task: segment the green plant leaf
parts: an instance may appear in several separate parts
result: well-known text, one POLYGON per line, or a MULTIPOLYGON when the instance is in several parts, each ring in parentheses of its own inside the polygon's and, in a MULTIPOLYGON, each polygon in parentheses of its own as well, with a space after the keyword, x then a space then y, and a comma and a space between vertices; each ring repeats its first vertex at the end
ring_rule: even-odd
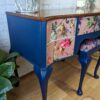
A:
POLYGON ((4 94, 0 94, 0 100, 7 100, 7 97, 5 92, 4 94))
POLYGON ((4 51, 0 49, 0 63, 1 63, 5 60, 8 55, 9 54, 4 51))
MULTIPOLYGON (((0 94, 3 94, 7 92, 13 88, 11 82, 7 79, 1 76, 0 77, 0 94)), ((1 99, 0 98, 0 100, 1 100, 1 99)))
POLYGON ((15 68, 15 63, 13 62, 6 62, 8 63, 1 64, 0 67, 0 76, 6 77, 7 78, 11 77, 14 72, 15 68))
POLYGON ((17 57, 18 55, 19 57, 19 53, 15 52, 11 53, 10 53, 6 59, 6 61, 10 60, 17 57))

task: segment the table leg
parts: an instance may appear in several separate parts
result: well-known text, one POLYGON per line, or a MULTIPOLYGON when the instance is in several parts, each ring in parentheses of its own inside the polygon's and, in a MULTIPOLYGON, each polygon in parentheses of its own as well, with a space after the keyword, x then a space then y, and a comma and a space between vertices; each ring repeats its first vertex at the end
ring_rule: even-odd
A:
POLYGON ((41 67, 35 65, 34 68, 35 73, 37 76, 40 84, 42 95, 42 100, 47 100, 47 91, 48 85, 48 81, 52 72, 52 68, 53 70, 52 66, 50 66, 46 68, 47 67, 43 68, 39 68, 41 67))
POLYGON ((81 72, 79 86, 77 92, 77 93, 80 97, 83 93, 82 88, 84 78, 89 64, 91 60, 91 58, 87 56, 80 56, 79 59, 80 63, 82 68, 81 67, 81 72))
POLYGON ((99 58, 96 65, 94 73, 94 78, 98 79, 99 78, 99 74, 98 76, 97 73, 100 63, 100 56, 99 58))

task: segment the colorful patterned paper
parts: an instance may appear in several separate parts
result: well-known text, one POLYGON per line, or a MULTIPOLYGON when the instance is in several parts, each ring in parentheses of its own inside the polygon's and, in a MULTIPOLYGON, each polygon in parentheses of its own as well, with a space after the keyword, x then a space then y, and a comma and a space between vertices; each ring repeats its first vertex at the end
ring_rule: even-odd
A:
POLYGON ((47 64, 49 64, 53 63, 54 59, 54 50, 55 42, 53 42, 48 45, 47 46, 47 64))
POLYGON ((87 52, 98 46, 100 46, 100 39, 88 39, 86 40, 81 44, 80 51, 87 52))
MULTIPOLYGON (((47 27, 47 64, 51 64, 52 63, 56 60, 71 56, 73 55, 74 49, 75 40, 76 26, 76 18, 66 18, 64 19, 60 19, 49 21, 48 20, 47 27)), ((90 33, 95 32, 100 30, 100 16, 91 16, 87 17, 80 17, 79 20, 78 31, 78 35, 84 35, 90 33)), ((89 44, 87 45, 81 45, 81 50, 85 50, 86 51, 90 50, 95 47, 95 42, 91 41, 93 40, 88 40, 86 44, 89 44)), ((99 39, 98 41, 98 45, 100 43, 99 39)))
POLYGON ((61 59, 67 57, 72 56, 74 51, 75 36, 76 30, 76 18, 67 18, 63 19, 59 19, 50 21, 48 21, 47 26, 47 64, 49 64, 53 63, 54 60, 61 59))
POLYGON ((97 17, 95 16, 91 16, 89 17, 83 17, 79 18, 79 24, 78 28, 79 32, 78 30, 78 35, 81 35, 90 33, 95 32, 95 27, 97 23, 97 17))
POLYGON ((53 41, 59 40, 63 38, 65 38, 71 36, 75 36, 76 28, 76 19, 74 18, 67 18, 65 19, 61 19, 50 21, 48 22, 47 27, 47 44, 53 41))
POLYGON ((68 57, 73 55, 74 49, 75 37, 71 38, 73 37, 70 37, 68 38, 56 41, 54 48, 54 60, 57 60, 68 57))

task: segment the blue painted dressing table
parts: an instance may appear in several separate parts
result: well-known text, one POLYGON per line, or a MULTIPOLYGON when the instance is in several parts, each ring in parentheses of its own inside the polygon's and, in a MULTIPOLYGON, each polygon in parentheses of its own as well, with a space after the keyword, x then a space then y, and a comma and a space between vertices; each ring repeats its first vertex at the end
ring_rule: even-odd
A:
MULTIPOLYGON (((68 9, 64 9, 62 10, 43 10, 36 14, 28 13, 24 13, 8 12, 6 13, 7 15, 8 24, 10 36, 11 44, 11 53, 12 51, 16 51, 18 52, 25 58, 33 64, 34 64, 34 70, 39 80, 40 85, 41 89, 42 95, 43 100, 47 100, 47 93, 48 81, 51 74, 53 68, 52 67, 53 63, 78 54, 80 47, 81 43, 86 39, 91 38, 96 38, 100 36, 100 9, 88 10, 76 9, 78 10, 68 9)), ((81 73, 80 82, 78 91, 82 94, 82 85, 85 73, 81 73)))

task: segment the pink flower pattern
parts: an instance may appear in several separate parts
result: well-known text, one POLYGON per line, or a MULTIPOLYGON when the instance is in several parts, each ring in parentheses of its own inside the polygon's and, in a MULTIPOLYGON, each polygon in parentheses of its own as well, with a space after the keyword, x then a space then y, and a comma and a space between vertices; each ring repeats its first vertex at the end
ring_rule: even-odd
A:
MULTIPOLYGON (((66 18, 64 19, 55 19, 57 20, 48 21, 47 26, 47 65, 52 64, 54 60, 61 59, 65 57, 72 56, 74 52, 75 40, 76 24, 76 18, 66 18)), ((98 21, 95 21, 97 20, 93 18, 96 18, 96 16, 90 16, 92 17, 88 16, 90 17, 82 17, 78 20, 81 20, 79 21, 79 25, 78 26, 79 30, 77 34, 80 35, 84 35, 92 32, 99 31, 100 29, 100 17, 98 17, 97 16, 98 21)), ((80 48, 80 51, 84 51, 86 52, 100 45, 100 39, 89 39, 82 43, 82 44, 80 48)))
POLYGON ((99 27, 100 23, 99 19, 100 19, 98 16, 91 16, 89 17, 81 17, 79 20, 79 24, 78 29, 79 27, 78 35, 82 35, 90 33, 97 31, 99 31, 100 29, 100 25, 99 27))
POLYGON ((60 45, 62 48, 66 48, 70 46, 71 44, 71 40, 69 39, 65 39, 64 41, 63 39, 60 45))
POLYGON ((76 18, 66 18, 64 19, 58 19, 50 21, 48 21, 47 26, 47 65, 51 64, 51 62, 52 64, 54 60, 60 59, 71 56, 73 55, 74 51, 75 36, 76 24, 76 18))

